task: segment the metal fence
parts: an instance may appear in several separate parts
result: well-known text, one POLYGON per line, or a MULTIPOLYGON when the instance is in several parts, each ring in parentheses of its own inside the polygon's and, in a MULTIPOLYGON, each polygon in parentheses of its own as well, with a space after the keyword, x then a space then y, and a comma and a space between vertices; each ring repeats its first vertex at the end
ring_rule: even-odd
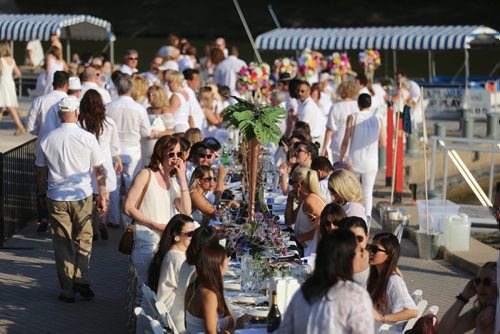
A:
POLYGON ((36 217, 36 186, 37 188, 36 180, 35 157, 34 155, 36 139, 34 139, 3 153, 0 153, 0 247, 6 239, 11 236, 22 228, 32 219, 36 217))

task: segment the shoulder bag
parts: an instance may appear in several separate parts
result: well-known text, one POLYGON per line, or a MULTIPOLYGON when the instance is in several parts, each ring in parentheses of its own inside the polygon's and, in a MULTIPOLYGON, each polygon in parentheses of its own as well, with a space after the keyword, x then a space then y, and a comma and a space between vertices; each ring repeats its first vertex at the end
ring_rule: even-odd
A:
MULTIPOLYGON (((120 252, 127 255, 131 255, 133 247, 133 235, 135 219, 128 226, 126 230, 123 234, 120 240, 119 246, 118 248, 120 252)), ((146 183, 143 189, 138 202, 136 208, 139 209, 141 205, 150 182, 151 178, 152 171, 149 170, 148 178, 146 183)))

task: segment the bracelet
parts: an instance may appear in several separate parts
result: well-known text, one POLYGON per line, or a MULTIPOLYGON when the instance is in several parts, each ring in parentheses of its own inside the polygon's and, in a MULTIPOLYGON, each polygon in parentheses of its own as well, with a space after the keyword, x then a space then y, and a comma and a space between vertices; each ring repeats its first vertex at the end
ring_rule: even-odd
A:
POLYGON ((460 294, 458 294, 455 298, 460 301, 461 301, 465 304, 467 304, 469 301, 469 299, 465 298, 461 292, 460 294))
POLYGON ((189 192, 189 189, 181 189, 181 192, 189 192))

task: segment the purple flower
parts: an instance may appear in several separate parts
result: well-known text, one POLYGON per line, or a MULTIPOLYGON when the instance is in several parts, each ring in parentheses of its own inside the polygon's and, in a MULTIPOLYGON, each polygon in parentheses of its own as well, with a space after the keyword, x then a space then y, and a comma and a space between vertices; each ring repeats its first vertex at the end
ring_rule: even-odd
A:
POLYGON ((264 218, 264 217, 263 213, 259 212, 256 212, 255 215, 255 220, 258 222, 262 222, 264 218))

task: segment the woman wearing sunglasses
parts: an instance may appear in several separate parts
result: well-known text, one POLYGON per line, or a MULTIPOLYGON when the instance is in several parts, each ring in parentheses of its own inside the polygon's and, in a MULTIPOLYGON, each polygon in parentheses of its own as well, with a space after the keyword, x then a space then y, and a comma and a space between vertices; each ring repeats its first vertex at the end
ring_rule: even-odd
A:
MULTIPOLYGON (((322 198, 319 186, 318 176, 316 172, 306 167, 300 167, 295 169, 290 180, 294 192, 301 203, 296 212, 295 219, 286 220, 287 224, 291 223, 295 225, 295 235, 298 241, 302 244, 305 249, 308 247, 317 248, 312 244, 316 231, 319 227, 319 219, 325 205, 324 199, 322 198)), ((293 217, 293 209, 289 194, 285 210, 285 217, 293 217)))
POLYGON ((477 277, 469 281, 460 294, 456 295, 456 301, 444 315, 439 324, 438 333, 464 333, 476 328, 475 333, 494 333, 495 323, 495 313, 497 297, 497 262, 487 262, 480 270, 477 277), (468 311, 461 315, 460 314, 464 307, 475 294, 477 298, 472 308, 468 311))
POLYGON ((134 179, 126 198, 124 206, 124 213, 133 218, 135 222, 134 227, 134 241, 132 253, 132 261, 138 275, 140 283, 145 282, 147 278, 147 272, 154 254, 155 254, 161 234, 172 217, 178 212, 187 215, 191 215, 191 200, 186 179, 185 165, 182 159, 182 153, 178 138, 171 136, 164 136, 157 141, 148 168, 140 171, 134 179), (140 197, 144 197, 138 208, 140 197))
POLYGON ((189 186, 192 205, 192 215, 193 219, 203 225, 209 224, 210 219, 215 219, 215 209, 214 205, 217 205, 221 200, 224 184, 224 179, 219 177, 218 181, 214 176, 214 170, 209 166, 200 165, 194 170, 190 180, 189 186), (206 195, 212 191, 214 192, 214 202, 212 203, 207 199, 206 195))
POLYGON ((353 280, 362 286, 367 287, 368 280, 370 272, 369 253, 366 249, 369 236, 366 223, 362 218, 353 216, 345 218, 339 221, 337 225, 339 229, 344 229, 349 230, 354 233, 357 241, 356 256, 353 265, 353 280))
POLYGON ((374 316, 377 328, 384 323, 388 323, 392 325, 390 329, 401 332, 403 329, 406 321, 417 316, 417 308, 407 289, 406 285, 402 277, 398 273, 396 268, 400 254, 400 245, 397 237, 390 233, 378 233, 373 239, 372 244, 367 247, 370 253, 369 260, 371 266, 367 289, 370 294, 374 307, 374 316))
POLYGON ((304 250, 304 256, 310 256, 316 253, 316 248, 319 241, 324 236, 329 232, 337 229, 337 223, 347 216, 342 208, 338 204, 334 203, 329 203, 323 209, 320 216, 320 220, 319 229, 317 229, 312 242, 310 246, 304 250))
MULTIPOLYGON (((195 230, 195 224, 191 217, 181 214, 177 214, 172 218, 163 232, 158 245, 158 249, 153 258, 148 275, 148 285, 157 295, 158 299, 164 303, 169 311, 173 305, 179 280, 179 273, 182 265, 186 259, 186 251, 190 243, 195 230)), ((183 304, 175 306, 176 309, 182 308, 183 304)))

